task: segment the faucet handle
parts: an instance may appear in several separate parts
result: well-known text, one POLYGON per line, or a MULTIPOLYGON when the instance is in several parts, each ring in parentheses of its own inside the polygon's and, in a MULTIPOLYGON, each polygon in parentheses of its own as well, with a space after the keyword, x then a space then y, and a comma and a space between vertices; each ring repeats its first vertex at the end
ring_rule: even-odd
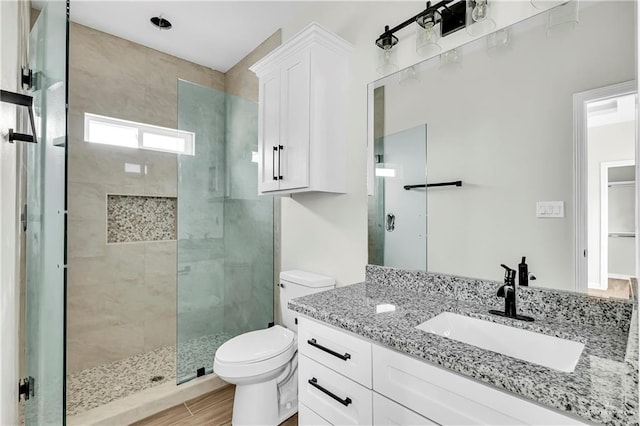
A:
POLYGON ((515 286, 515 282, 516 272, 515 270, 510 268, 504 264, 500 264, 505 270, 504 281, 504 285, 515 286))

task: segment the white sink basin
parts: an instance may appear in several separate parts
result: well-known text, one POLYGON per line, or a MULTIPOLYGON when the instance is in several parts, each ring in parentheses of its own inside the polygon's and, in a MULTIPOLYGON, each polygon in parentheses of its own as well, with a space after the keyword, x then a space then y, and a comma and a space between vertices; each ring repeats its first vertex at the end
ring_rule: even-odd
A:
POLYGON ((573 372, 584 348, 584 344, 543 334, 456 314, 447 311, 415 327, 421 330, 475 346, 484 349, 564 372, 573 372))

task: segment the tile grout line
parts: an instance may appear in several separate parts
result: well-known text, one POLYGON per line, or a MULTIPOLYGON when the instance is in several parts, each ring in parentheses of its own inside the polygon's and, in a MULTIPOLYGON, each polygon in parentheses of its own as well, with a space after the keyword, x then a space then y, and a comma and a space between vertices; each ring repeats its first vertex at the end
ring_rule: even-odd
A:
POLYGON ((191 416, 195 416, 194 415, 186 403, 187 402, 183 402, 183 404, 187 410, 190 414, 191 416))

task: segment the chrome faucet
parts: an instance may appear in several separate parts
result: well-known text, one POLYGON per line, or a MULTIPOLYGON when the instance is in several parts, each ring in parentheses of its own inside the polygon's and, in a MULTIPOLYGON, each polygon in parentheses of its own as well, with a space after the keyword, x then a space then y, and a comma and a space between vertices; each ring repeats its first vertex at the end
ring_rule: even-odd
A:
POLYGON ((534 318, 527 316, 517 314, 516 301, 516 286, 515 281, 516 271, 501 263, 501 267, 505 268, 504 283, 497 291, 497 297, 503 297, 505 300, 505 307, 504 312, 496 310, 489 310, 489 313, 510 318, 526 321, 534 321, 534 318))

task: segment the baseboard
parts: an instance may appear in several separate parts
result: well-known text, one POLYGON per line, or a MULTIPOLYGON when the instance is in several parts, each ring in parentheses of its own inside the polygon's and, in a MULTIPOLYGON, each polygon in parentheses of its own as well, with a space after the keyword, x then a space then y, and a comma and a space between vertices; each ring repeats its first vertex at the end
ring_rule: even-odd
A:
POLYGON ((631 275, 613 274, 608 274, 608 278, 610 279, 614 279, 627 280, 636 277, 631 276, 631 275))
POLYGON ((224 381, 214 374, 210 374, 179 385, 169 382, 150 388, 135 394, 73 416, 67 417, 66 422, 67 426, 86 426, 127 425, 140 420, 227 385, 224 381))

